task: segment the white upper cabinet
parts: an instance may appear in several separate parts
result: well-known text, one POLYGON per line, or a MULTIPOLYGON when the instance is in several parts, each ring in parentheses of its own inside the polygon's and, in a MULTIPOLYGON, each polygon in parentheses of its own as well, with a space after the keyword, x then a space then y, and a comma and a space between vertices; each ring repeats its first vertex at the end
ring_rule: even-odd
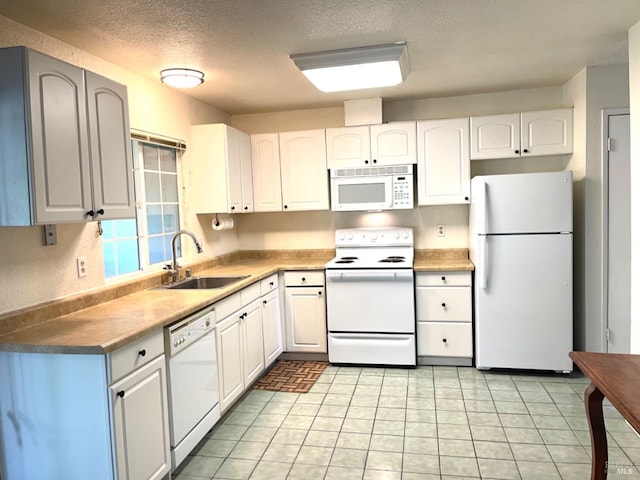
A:
POLYGON ((416 163, 416 122, 396 122, 387 124, 333 128, 326 129, 327 154, 327 164, 329 169, 382 165, 388 165, 411 164, 416 163))
POLYGON ((104 220, 123 218, 135 218, 135 209, 132 156, 128 110, 128 99, 126 87, 91 72, 85 72, 89 126, 93 188, 93 208, 96 213, 103 211, 97 219, 104 220))
POLYGON ((557 109, 553 110, 530 112, 523 112, 521 115, 521 139, 522 155, 538 156, 547 155, 570 154, 573 150, 573 109, 557 109))
POLYGON ((0 204, 0 225, 27 225, 86 221, 119 218, 134 218, 133 177, 126 87, 66 63, 23 47, 0 48, 0 121, 1 169, 0 188, 5 193, 0 204))
POLYGON ((251 143, 249 135, 224 124, 193 125, 191 131, 192 143, 191 174, 194 196, 195 213, 249 213, 254 211, 251 165, 251 143))
POLYGON ((459 204, 469 203, 470 195, 469 127, 469 118, 464 118, 426 121, 422 121, 417 123, 418 147, 417 183, 418 195, 418 205, 459 204))
POLYGON ((529 156, 558 155, 572 153, 573 139, 573 110, 569 108, 533 112, 475 117, 471 117, 471 160, 502 158, 511 158, 529 156))
POLYGON ((280 132, 279 137, 283 211, 314 210, 329 210, 329 197, 328 174, 326 156, 325 129, 290 132, 280 132))
POLYGON ((253 185, 254 201, 254 208, 255 212, 274 212, 283 210, 282 201, 281 173, 280 160, 279 138, 277 133, 270 133, 268 134, 257 134, 251 135, 251 150, 253 185))

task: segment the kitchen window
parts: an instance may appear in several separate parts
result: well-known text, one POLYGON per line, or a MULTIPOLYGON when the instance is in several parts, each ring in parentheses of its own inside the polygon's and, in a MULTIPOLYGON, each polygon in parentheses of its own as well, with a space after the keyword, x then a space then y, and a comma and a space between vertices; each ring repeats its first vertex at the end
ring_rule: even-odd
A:
MULTIPOLYGON (((132 140, 135 184, 136 206, 136 219, 101 221, 101 227, 103 242, 104 268, 105 278, 112 278, 134 272, 148 269, 168 263, 171 258, 171 238, 180 228, 178 177, 178 160, 180 153, 179 148, 138 140, 132 140)), ((178 256, 181 256, 181 246, 179 238, 176 243, 178 256)))

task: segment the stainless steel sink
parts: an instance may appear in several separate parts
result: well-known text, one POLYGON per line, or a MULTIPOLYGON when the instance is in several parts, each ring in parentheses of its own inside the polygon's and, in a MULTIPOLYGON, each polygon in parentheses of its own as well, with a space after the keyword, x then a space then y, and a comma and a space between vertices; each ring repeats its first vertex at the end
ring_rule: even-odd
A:
POLYGON ((247 278, 248 274, 244 276, 205 276, 193 277, 165 287, 168 289, 211 289, 222 288, 240 280, 247 278))

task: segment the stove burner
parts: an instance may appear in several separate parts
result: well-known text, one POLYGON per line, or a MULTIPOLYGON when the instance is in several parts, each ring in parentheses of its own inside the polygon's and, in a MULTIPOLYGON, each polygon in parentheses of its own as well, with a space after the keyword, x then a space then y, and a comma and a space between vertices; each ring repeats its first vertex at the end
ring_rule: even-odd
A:
POLYGON ((354 263, 354 260, 348 259, 340 259, 335 261, 336 264, 347 264, 354 263))
POLYGON ((405 261, 405 257, 395 256, 390 256, 379 261, 381 263, 401 263, 405 261))
POLYGON ((341 260, 357 260, 358 258, 359 257, 351 256, 343 256, 345 257, 340 257, 341 260))
POLYGON ((396 259, 405 260, 406 257, 402 256, 389 256, 386 258, 392 259, 396 259))

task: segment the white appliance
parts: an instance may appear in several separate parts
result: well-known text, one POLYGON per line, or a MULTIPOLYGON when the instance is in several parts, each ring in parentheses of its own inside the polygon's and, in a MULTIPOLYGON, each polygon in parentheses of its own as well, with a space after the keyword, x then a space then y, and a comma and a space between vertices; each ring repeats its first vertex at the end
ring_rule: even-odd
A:
POLYGON ((331 210, 335 211, 367 211, 399 209, 413 209, 414 201, 413 174, 413 165, 395 165, 391 166, 363 167, 330 169, 331 210))
POLYGON ((384 228, 364 228, 340 229, 336 231, 336 257, 326 265, 326 289, 329 362, 333 363, 395 365, 416 366, 416 338, 413 263, 413 231, 409 228, 388 227, 384 228))
POLYGON ((478 369, 499 368, 549 370, 568 373, 572 370, 572 361, 567 357, 573 346, 572 211, 572 172, 559 172, 509 175, 475 176, 471 183, 470 230, 470 257, 475 266, 475 361, 478 369))
POLYGON ((170 442, 172 461, 172 472, 176 469, 220 418, 218 373, 216 351, 215 328, 216 319, 214 310, 209 309, 193 315, 177 323, 165 328, 165 352, 167 359, 167 366, 170 420, 170 442))

